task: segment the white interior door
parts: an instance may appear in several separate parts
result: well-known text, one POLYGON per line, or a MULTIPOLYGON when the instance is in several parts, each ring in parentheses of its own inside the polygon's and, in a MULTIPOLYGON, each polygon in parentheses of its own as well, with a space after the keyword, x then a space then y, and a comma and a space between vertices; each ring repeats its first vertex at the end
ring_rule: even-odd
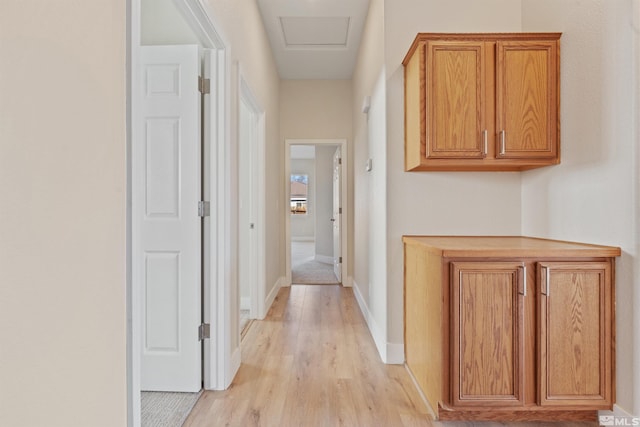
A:
POLYGON ((257 242, 256 238, 257 198, 257 117, 241 95, 239 110, 239 215, 239 266, 238 277, 240 292, 240 310, 250 310, 250 318, 256 318, 258 314, 256 309, 257 305, 252 291, 257 279, 257 242))
POLYGON ((339 146, 334 153, 333 164, 333 247, 333 254, 334 272, 339 282, 342 282, 342 277, 341 272, 342 268, 341 235, 341 221, 342 217, 341 200, 341 149, 339 146))
POLYGON ((176 46, 143 46, 140 51, 141 125, 137 131, 139 144, 135 144, 133 153, 134 193, 134 216, 139 227, 139 244, 134 263, 135 280, 140 280, 142 292, 142 339, 141 390, 195 392, 201 389, 201 345, 197 332, 201 321, 201 219, 198 214, 198 203, 201 193, 201 147, 200 126, 201 96, 198 89, 198 77, 200 69, 200 55, 198 46, 176 46))

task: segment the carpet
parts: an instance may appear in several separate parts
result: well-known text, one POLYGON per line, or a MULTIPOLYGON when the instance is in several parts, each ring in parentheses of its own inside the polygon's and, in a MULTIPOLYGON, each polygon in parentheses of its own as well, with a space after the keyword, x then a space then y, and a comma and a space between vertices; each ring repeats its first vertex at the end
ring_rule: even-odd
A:
POLYGON ((181 427, 202 393, 153 392, 141 392, 141 427, 181 427))
POLYGON ((333 271, 333 266, 313 260, 309 260, 292 268, 292 283, 295 284, 340 284, 339 283, 333 271))

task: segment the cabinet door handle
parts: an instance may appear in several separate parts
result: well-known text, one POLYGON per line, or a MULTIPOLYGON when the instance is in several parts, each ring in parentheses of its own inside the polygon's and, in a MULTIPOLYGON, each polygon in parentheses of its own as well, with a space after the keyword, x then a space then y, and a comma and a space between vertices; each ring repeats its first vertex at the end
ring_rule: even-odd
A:
POLYGON ((527 295, 527 271, 526 266, 521 266, 523 278, 523 291, 522 289, 521 296, 522 294, 525 298, 527 295))
POLYGON ((488 133, 487 129, 484 129, 482 133, 483 133, 483 154, 485 157, 488 153, 488 133))
POLYGON ((542 290, 542 294, 546 295, 547 297, 550 296, 550 271, 549 267, 543 267, 544 271, 545 271, 544 280, 545 281, 544 286, 542 290))
POLYGON ((505 130, 501 130, 500 133, 500 155, 505 155, 505 146, 506 132, 505 130))

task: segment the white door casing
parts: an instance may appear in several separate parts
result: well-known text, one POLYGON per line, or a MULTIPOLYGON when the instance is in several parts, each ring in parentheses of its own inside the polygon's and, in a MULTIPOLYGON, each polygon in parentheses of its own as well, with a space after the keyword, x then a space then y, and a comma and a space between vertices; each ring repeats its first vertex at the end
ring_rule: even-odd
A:
POLYGON ((266 136, 265 113, 244 75, 241 64, 238 64, 237 76, 238 88, 238 199, 239 206, 238 255, 238 285, 241 297, 249 298, 250 319, 263 319, 266 315, 266 284, 265 249, 266 245, 265 212, 265 142, 266 136))
POLYGON ((139 225, 139 242, 133 261, 133 280, 138 280, 142 291, 142 329, 141 390, 196 392, 201 389, 201 344, 198 338, 198 327, 201 321, 201 218, 197 215, 201 191, 201 96, 197 86, 200 67, 200 53, 197 45, 177 46, 148 46, 140 48, 140 111, 141 125, 138 129, 140 143, 133 148, 133 218, 139 225))
POLYGON ((333 229, 333 256, 334 272, 339 282, 342 282, 342 274, 341 228, 342 221, 341 202, 341 149, 339 146, 335 152, 333 158, 333 215, 332 219, 333 229))
MULTIPOLYGON (((348 164, 349 165, 347 145, 347 139, 285 139, 284 162, 285 171, 283 184, 284 184, 285 205, 289 207, 291 186, 290 183, 291 163, 290 149, 292 145, 338 146, 340 150, 342 160, 340 181, 340 193, 342 213, 341 218, 348 218, 349 214, 347 201, 349 172, 348 164)), ((344 287, 352 287, 352 279, 347 275, 348 255, 348 244, 347 237, 349 233, 348 227, 350 227, 347 220, 340 222, 340 243, 342 262, 340 265, 340 276, 341 282, 344 287)), ((289 210, 285 209, 285 255, 286 277, 285 275, 283 286, 289 286, 292 284, 291 275, 291 216, 289 210)))

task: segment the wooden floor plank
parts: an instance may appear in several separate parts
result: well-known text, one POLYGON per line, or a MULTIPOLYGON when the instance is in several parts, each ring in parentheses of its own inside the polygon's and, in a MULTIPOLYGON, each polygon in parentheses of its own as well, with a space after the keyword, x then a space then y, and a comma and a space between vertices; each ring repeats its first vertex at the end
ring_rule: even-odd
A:
MULTIPOLYGON (((250 426, 269 427, 399 426, 404 427, 495 427, 509 425, 536 427, 553 425, 549 423, 440 422, 431 421, 425 406, 403 365, 383 365, 351 289, 335 285, 295 285, 280 290, 265 319, 254 322, 242 341, 242 364, 230 388, 224 391, 205 391, 185 422, 184 427, 250 426)), ((583 427, 596 425, 587 423, 562 423, 557 426, 583 427)))

